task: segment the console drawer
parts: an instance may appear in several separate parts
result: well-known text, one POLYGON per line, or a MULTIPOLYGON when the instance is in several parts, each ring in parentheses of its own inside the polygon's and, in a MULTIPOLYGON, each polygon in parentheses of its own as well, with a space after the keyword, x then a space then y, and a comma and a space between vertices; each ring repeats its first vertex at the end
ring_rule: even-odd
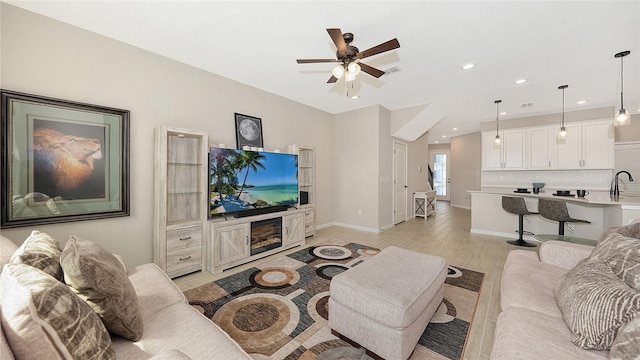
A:
POLYGON ((189 268, 193 268, 195 272, 195 270, 199 270, 201 267, 201 246, 196 246, 177 250, 167 253, 167 273, 172 273, 181 270, 189 268))
POLYGON ((195 246, 201 246, 202 242, 202 229, 199 225, 195 227, 193 227, 175 230, 167 231, 167 253, 169 253, 176 250, 183 249, 195 246))

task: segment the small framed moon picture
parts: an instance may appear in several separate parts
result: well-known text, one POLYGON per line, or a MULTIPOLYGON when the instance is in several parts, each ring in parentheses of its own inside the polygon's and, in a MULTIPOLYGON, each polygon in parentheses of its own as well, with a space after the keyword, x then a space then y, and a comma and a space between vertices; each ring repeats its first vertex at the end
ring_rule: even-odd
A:
POLYGON ((263 140, 261 120, 262 119, 237 113, 235 113, 235 120, 237 143, 237 148, 242 149, 246 147, 263 148, 263 140))

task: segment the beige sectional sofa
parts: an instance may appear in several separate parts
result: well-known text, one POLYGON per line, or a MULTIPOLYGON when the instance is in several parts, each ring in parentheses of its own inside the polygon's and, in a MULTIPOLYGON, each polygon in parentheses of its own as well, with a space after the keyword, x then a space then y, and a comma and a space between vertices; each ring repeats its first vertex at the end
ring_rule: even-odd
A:
POLYGON ((636 223, 624 227, 606 230, 595 247, 557 241, 544 242, 538 252, 523 250, 513 250, 508 254, 502 275, 501 290, 501 311, 497 321, 491 358, 498 360, 537 359, 640 359, 640 244, 639 235, 640 224, 636 223), (615 287, 615 291, 606 293, 609 285, 615 287), (603 300, 613 293, 617 294, 608 301, 603 300), (609 306, 613 306, 615 311, 606 311, 609 306), (614 312, 620 318, 612 319, 614 312), (592 268, 603 269, 600 273, 592 268), (588 285, 581 283, 585 278, 588 285))
MULTIPOLYGON (((103 358, 132 359, 222 359, 226 360, 243 359, 252 359, 226 333, 188 304, 182 293, 170 279, 154 264, 144 264, 125 271, 133 287, 139 308, 139 316, 142 324, 142 332, 137 341, 128 340, 123 337, 109 333, 107 338, 113 350, 109 350, 111 355, 98 357, 103 358)), ((11 360, 15 358, 28 358, 20 355, 13 345, 19 346, 21 331, 35 331, 25 329, 32 324, 20 324, 10 323, 2 312, 2 333, 0 359, 11 360)), ((65 359, 72 358, 65 350, 47 352, 47 346, 60 345, 58 340, 50 335, 51 329, 45 324, 35 330, 43 343, 29 341, 29 358, 65 359), (37 349, 41 344, 45 349, 37 349)), ((0 264, 4 270, 18 248, 10 239, 0 236, 0 264)), ((14 307, 17 296, 13 293, 7 293, 5 284, 1 284, 3 290, 0 296, 2 301, 0 310, 14 307)), ((7 281, 8 276, 2 276, 3 281, 7 281)), ((34 334, 24 334, 25 339, 34 334)), ((90 337, 90 332, 81 336, 90 337)))

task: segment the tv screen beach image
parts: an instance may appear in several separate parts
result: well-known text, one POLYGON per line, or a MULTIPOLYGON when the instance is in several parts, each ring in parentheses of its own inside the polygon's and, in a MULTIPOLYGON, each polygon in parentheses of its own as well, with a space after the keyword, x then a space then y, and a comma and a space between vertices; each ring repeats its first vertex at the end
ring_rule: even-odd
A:
POLYGON ((233 213, 254 209, 295 205, 298 201, 298 172, 297 155, 280 153, 262 152, 217 148, 211 148, 210 153, 209 182, 210 215, 233 213))

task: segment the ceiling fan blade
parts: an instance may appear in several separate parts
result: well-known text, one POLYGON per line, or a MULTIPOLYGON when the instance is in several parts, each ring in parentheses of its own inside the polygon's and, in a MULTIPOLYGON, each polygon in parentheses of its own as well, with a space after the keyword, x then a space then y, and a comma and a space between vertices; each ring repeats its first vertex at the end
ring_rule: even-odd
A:
POLYGON ((378 54, 384 52, 392 50, 401 47, 396 37, 393 39, 363 51, 359 52, 355 57, 357 59, 361 59, 378 54))
POLYGON ((370 66, 361 62, 357 63, 360 65, 362 71, 377 78, 378 78, 385 74, 385 72, 376 68, 370 66))
POLYGON ((332 39, 337 48, 339 53, 342 54, 346 54, 347 50, 347 46, 344 40, 343 35, 340 29, 338 28, 328 28, 327 31, 332 39))
POLYGON ((332 75, 327 82, 328 83, 335 83, 338 79, 336 77, 332 75))
POLYGON ((334 59, 298 59, 296 60, 298 64, 313 63, 317 63, 336 62, 340 62, 340 60, 334 59))

